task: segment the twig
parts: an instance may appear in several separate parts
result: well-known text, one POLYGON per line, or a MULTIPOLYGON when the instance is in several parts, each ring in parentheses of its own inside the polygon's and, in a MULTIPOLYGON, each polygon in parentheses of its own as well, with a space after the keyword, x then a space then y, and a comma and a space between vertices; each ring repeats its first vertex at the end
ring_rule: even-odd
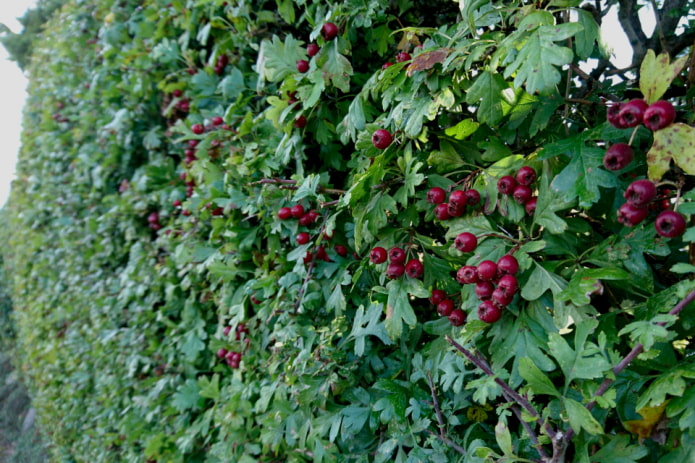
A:
MULTIPOLYGON (((296 190, 298 188, 296 185, 298 181, 290 179, 272 178, 263 178, 263 179, 250 183, 250 185, 257 185, 276 184, 281 185, 281 188, 290 189, 296 190)), ((341 195, 346 193, 346 190, 331 188, 328 187, 318 186, 319 191, 329 194, 336 194, 341 195)))
POLYGON ((428 371, 427 376, 433 402, 433 404, 437 417, 439 428, 439 435, 443 437, 445 434, 445 425, 443 417, 438 401, 436 394, 435 389, 432 378, 430 373, 428 371))

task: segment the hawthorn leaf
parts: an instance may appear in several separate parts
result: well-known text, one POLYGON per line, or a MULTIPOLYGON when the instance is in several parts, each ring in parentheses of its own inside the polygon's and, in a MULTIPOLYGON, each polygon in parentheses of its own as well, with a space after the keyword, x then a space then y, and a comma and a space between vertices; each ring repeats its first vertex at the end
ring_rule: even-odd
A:
POLYGON ((523 357, 519 359, 519 374, 528 384, 535 394, 544 394, 554 396, 559 398, 561 395, 557 389, 550 380, 536 365, 529 357, 523 357))
POLYGON ((498 444, 500 448, 505 456, 513 456, 512 438, 508 427, 504 421, 499 420, 495 427, 495 437, 498 444))
POLYGON ((601 198, 600 187, 612 188, 617 186, 616 176, 602 168, 605 151, 598 147, 591 147, 586 145, 581 137, 577 137, 570 153, 571 159, 569 163, 552 181, 551 188, 568 202, 578 198, 580 207, 589 208, 601 198))
POLYGON ((477 112, 477 118, 479 122, 491 125, 495 125, 504 117, 503 104, 503 92, 508 86, 503 77, 499 74, 485 70, 477 78, 466 94, 466 102, 470 105, 479 105, 477 112))
POLYGON ((273 36, 272 40, 265 40, 261 42, 260 48, 257 59, 256 68, 261 77, 258 81, 258 90, 262 89, 264 80, 274 82, 278 82, 284 79, 291 74, 296 73, 296 62, 305 57, 305 52, 300 41, 287 34, 283 43, 278 36, 273 36))
POLYGON ((192 379, 188 379, 185 383, 181 385, 173 395, 172 400, 172 405, 180 412, 190 409, 196 408, 201 397, 199 393, 200 389, 198 382, 192 379))
POLYGON ((649 449, 645 446, 637 444, 631 444, 631 439, 629 435, 621 434, 613 437, 608 443, 601 445, 597 452, 591 456, 591 460, 603 463, 636 463, 641 459, 649 454, 649 449))
POLYGON ((600 33, 600 28, 591 12, 580 8, 577 8, 572 11, 577 14, 578 23, 582 26, 582 30, 575 34, 575 40, 574 44, 576 53, 579 57, 584 59, 589 57, 593 53, 594 46, 600 33))
POLYGON ((547 290, 551 291, 553 295, 559 295, 567 286, 567 281, 562 277, 547 269, 540 262, 535 262, 535 267, 521 291, 521 297, 528 301, 532 301, 541 297, 547 290))
POLYGON ((563 398, 563 403, 569 419, 570 426, 577 434, 582 428, 591 435, 603 434, 603 429, 601 425, 586 407, 574 400, 569 398, 563 398))
POLYGON ((652 104, 662 97, 675 78, 679 75, 689 58, 687 55, 682 56, 671 63, 669 53, 666 52, 660 53, 657 57, 654 51, 650 49, 647 52, 640 66, 640 79, 639 86, 645 100, 648 104, 652 104))
POLYGON ((339 52, 337 45, 338 41, 334 41, 323 46, 322 52, 319 56, 323 59, 319 59, 318 66, 325 82, 329 82, 342 91, 347 93, 350 89, 350 79, 353 73, 353 69, 349 60, 339 52))
POLYGON ((654 140, 650 149, 647 153, 648 175, 651 180, 658 181, 670 168, 670 164, 671 160, 688 174, 695 175, 695 128, 683 123, 673 123, 665 128, 654 132, 654 140))
POLYGON ((379 304, 371 304, 366 312, 362 304, 356 311, 352 329, 347 339, 353 338, 355 342, 354 351, 355 355, 360 356, 364 355, 365 343, 366 336, 376 336, 380 341, 386 345, 391 345, 392 343, 381 320, 381 316, 383 312, 383 307, 379 304))
POLYGON ((210 379, 206 376, 202 376, 198 379, 199 395, 204 398, 209 398, 215 401, 219 400, 220 393, 220 389, 219 382, 220 378, 219 374, 215 373, 210 379))
POLYGON ((409 295, 403 286, 404 284, 402 279, 398 279, 387 282, 388 294, 388 298, 386 314, 385 327, 390 339, 393 340, 400 338, 403 332, 403 322, 411 328, 415 327, 417 323, 417 318, 409 300, 409 295))
POLYGON ((600 280, 629 280, 631 276, 627 271, 617 268, 583 268, 574 273, 571 278, 567 287, 558 296, 559 300, 564 301, 569 301, 578 306, 586 305, 590 303, 592 294, 602 294, 603 290, 603 285, 600 280))
POLYGON ((559 333, 549 333, 548 347, 550 353, 557 361, 565 376, 565 380, 566 384, 570 384, 573 379, 594 379, 602 377, 607 370, 611 367, 610 363, 602 356, 600 351, 593 345, 585 346, 586 338, 596 327, 598 323, 595 319, 587 319, 575 325, 575 335, 574 350, 569 344, 559 333))

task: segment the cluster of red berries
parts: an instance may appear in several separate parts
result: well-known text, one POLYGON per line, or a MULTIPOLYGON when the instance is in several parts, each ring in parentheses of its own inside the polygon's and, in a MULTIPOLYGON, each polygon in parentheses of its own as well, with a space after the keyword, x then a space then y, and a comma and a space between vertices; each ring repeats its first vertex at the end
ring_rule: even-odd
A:
MULTIPOLYGON (((239 351, 231 351, 221 347, 217 352, 217 356, 220 360, 224 360, 228 366, 235 369, 239 368, 243 354, 239 351)), ((249 339, 245 337, 248 333, 248 329, 244 323, 237 325, 235 332, 235 340, 238 341, 244 340, 247 347, 249 343, 249 339)), ((224 336, 228 337, 231 331, 231 326, 226 326, 223 332, 224 336)))
POLYGON ((421 278, 424 272, 424 267, 421 261, 416 258, 412 258, 406 261, 407 257, 406 251, 400 247, 393 247, 387 251, 384 247, 376 246, 370 252, 370 261, 374 264, 380 264, 388 261, 389 262, 386 268, 386 276, 390 279, 396 279, 406 274, 412 278, 421 278))
POLYGON ((653 131, 660 130, 670 125, 675 120, 676 114, 675 109, 671 103, 664 100, 660 100, 650 105, 642 99, 633 99, 624 103, 619 102, 611 104, 608 108, 607 115, 608 122, 615 127, 621 129, 636 127, 641 124, 653 131))
POLYGON ((452 325, 457 327, 463 325, 467 319, 466 314, 461 308, 455 308, 455 304, 453 300, 449 298, 445 291, 438 289, 432 289, 429 300, 436 308, 437 312, 440 316, 447 317, 449 321, 452 325))
POLYGON ((446 220, 455 217, 460 217, 465 213, 467 206, 475 207, 481 202, 481 194, 476 189, 460 189, 452 191, 448 196, 445 190, 440 187, 434 187, 429 189, 426 196, 426 200, 431 204, 435 205, 434 212, 435 217, 439 220, 446 220))
POLYGON ((154 212, 149 213, 147 217, 148 226, 153 230, 158 230, 162 228, 162 226, 160 222, 160 217, 158 212, 154 211, 154 212))
POLYGON ((175 108, 182 113, 188 113, 190 110, 190 100, 183 97, 183 91, 180 89, 175 89, 172 93, 173 97, 179 99, 176 103, 175 108))
POLYGON ((523 166, 513 175, 507 175, 500 178, 497 183, 497 188, 500 194, 511 196, 517 204, 524 205, 527 214, 531 215, 535 212, 537 199, 534 195, 531 185, 536 181, 537 174, 534 168, 529 166, 523 166))
POLYGON ((220 75, 224 73, 225 68, 229 62, 229 58, 226 54, 222 54, 218 56, 218 57, 215 64, 214 69, 215 74, 220 75))
POLYGON ((488 260, 481 261, 477 266, 467 265, 461 267, 456 274, 456 280, 462 284, 474 284, 476 295, 481 302, 478 308, 478 318, 487 323, 495 323, 501 316, 502 310, 511 303, 519 288, 516 276, 519 266, 517 259, 512 254, 506 254, 495 262, 488 260))
MULTIPOLYGON (((657 198, 657 189, 655 184, 649 180, 645 179, 641 179, 635 181, 630 184, 623 195, 626 201, 617 211, 617 219, 619 223, 629 227, 635 226, 645 220, 649 213, 650 207, 657 198)), ((667 209, 659 213, 654 223, 656 231, 661 237, 671 238, 679 236, 684 233, 686 226, 685 218, 679 213, 673 210, 667 209)))
POLYGON ((307 211, 302 204, 297 203, 290 207, 288 206, 281 207, 277 212, 277 217, 282 220, 298 219, 298 224, 302 226, 311 226, 316 222, 319 216, 319 212, 313 209, 307 211))
MULTIPOLYGON (((326 22, 321 29, 321 36, 325 41, 329 41, 335 39, 339 32, 338 26, 330 22, 326 22)), ((296 68, 299 73, 306 73, 309 69, 310 65, 308 61, 304 59, 301 59, 296 62, 296 68)), ((320 47, 314 43, 310 43, 307 47, 307 54, 310 58, 315 56, 320 51, 320 47)))

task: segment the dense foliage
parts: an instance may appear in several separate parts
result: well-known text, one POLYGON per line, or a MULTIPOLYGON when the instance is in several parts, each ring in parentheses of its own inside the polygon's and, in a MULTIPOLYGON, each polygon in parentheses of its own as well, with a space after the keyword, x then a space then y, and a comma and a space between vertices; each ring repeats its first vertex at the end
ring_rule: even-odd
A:
POLYGON ((416 461, 679 462, 695 459, 695 367, 692 358, 695 229, 684 229, 695 211, 692 173, 694 75, 689 60, 694 37, 692 1, 579 1, 311 0, 69 0, 50 20, 34 43, 19 173, 3 221, 4 257, 14 303, 18 354, 57 461, 94 462, 416 461), (633 67, 616 70, 598 25, 613 7, 635 50, 633 67), (651 38, 641 30, 638 13, 649 4, 659 8, 657 26, 651 38))

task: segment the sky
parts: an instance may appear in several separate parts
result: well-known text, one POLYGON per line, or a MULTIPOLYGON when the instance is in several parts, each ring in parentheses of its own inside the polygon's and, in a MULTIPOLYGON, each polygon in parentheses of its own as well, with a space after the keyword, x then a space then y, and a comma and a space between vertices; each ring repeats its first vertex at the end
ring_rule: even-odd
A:
MULTIPOLYGON (((0 147, 0 207, 5 204, 10 188, 10 183, 14 177, 16 160, 20 144, 21 120, 22 107, 26 98, 26 80, 16 64, 8 59, 8 53, 0 44, 0 139, 3 143, 0 147)), ((22 28, 16 18, 23 16, 24 12, 36 4, 36 0, 0 0, 0 23, 4 23, 14 32, 21 32, 22 28)))
MULTIPOLYGON (((0 46, 0 139, 2 143, 0 150, 0 207, 5 204, 9 193, 11 182, 15 175, 15 165, 20 143, 22 109, 26 95, 26 80, 16 64, 8 59, 8 55, 4 47, 0 46)), ((605 41, 611 44, 614 53, 617 57, 616 64, 620 67, 630 62, 631 56, 625 55, 624 51, 629 49, 627 39, 617 23, 614 14, 604 20, 603 31, 605 41)), ((21 32, 21 26, 15 19, 22 16, 26 10, 35 6, 37 0, 0 0, 0 23, 4 23, 14 32, 21 32)), ((650 8, 645 8, 640 12, 650 17, 650 8)))

